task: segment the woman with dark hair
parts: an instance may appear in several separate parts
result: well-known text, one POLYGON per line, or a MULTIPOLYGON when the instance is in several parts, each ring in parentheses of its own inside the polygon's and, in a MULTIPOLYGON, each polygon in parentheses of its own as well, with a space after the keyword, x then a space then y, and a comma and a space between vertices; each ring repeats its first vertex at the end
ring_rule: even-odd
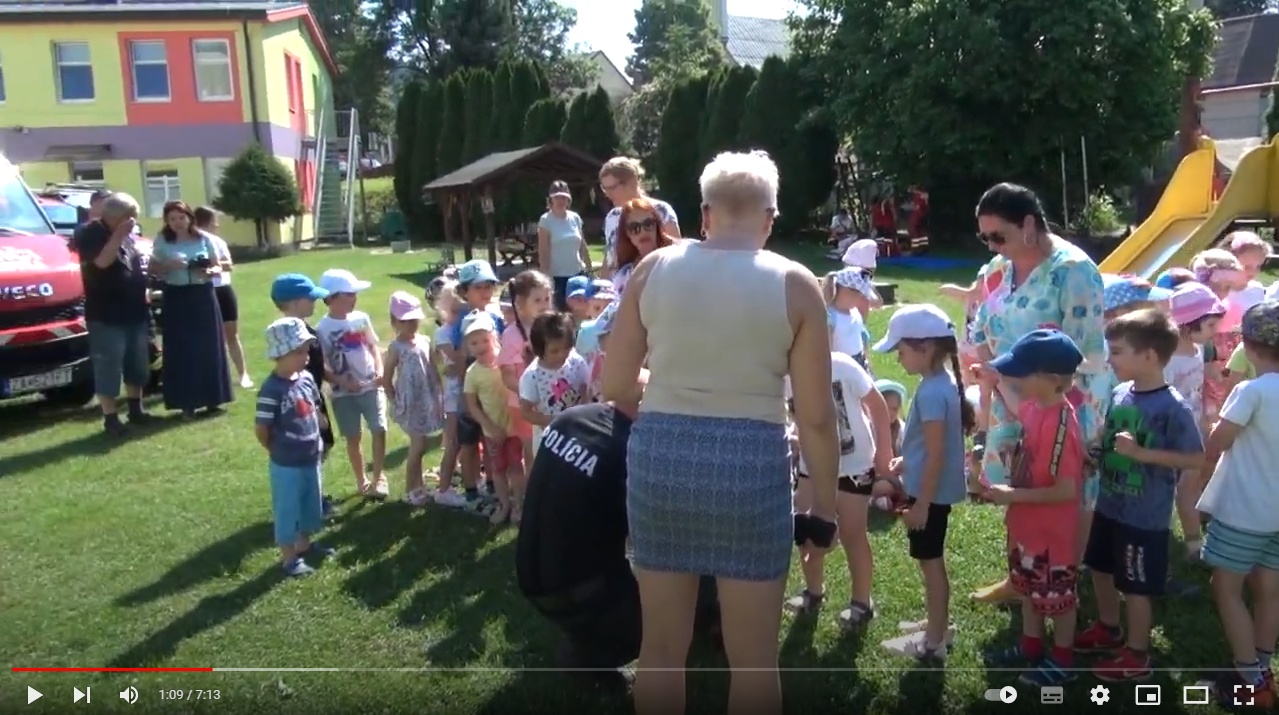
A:
POLYGON ((247 371, 243 348, 238 333, 238 302, 236 294, 231 284, 232 278, 233 263, 227 242, 215 233, 219 229, 218 212, 210 207, 202 206, 194 209, 195 227, 206 234, 214 249, 214 256, 222 271, 212 277, 215 293, 221 313, 224 337, 230 359, 238 374, 240 387, 247 389, 253 387, 253 382, 247 371))
POLYGON ((164 357, 162 373, 165 408, 181 410, 185 417, 194 416, 196 410, 203 409, 210 415, 221 412, 221 406, 234 400, 229 377, 222 317, 212 278, 222 272, 211 237, 196 227, 194 212, 182 201, 172 201, 164 204, 163 215, 165 226, 155 244, 149 270, 163 281, 163 309, 161 315, 162 343, 164 357))
POLYGON ((654 201, 646 197, 640 197, 629 201, 622 205, 618 222, 615 255, 617 269, 613 276, 614 289, 620 297, 627 281, 638 262, 656 249, 674 244, 679 239, 668 234, 660 212, 654 201))
POLYGON ((582 231, 583 225, 581 217, 571 209, 571 194, 565 181, 553 181, 548 190, 548 211, 539 218, 537 232, 539 267, 541 272, 552 277, 554 285, 554 303, 557 310, 567 310, 566 294, 569 278, 593 271, 592 263, 582 231))

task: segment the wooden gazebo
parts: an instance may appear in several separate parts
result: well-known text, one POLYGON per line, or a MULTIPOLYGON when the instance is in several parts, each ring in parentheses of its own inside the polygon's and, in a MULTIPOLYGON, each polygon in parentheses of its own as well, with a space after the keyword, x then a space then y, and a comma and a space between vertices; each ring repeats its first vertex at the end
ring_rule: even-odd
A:
POLYGON ((423 187, 422 192, 442 207, 445 241, 454 242, 454 217, 460 217, 460 231, 465 259, 473 258, 473 239, 470 223, 471 212, 475 201, 480 201, 484 222, 489 262, 497 265, 497 242, 493 203, 495 192, 518 182, 528 181, 546 183, 562 179, 577 191, 594 185, 603 162, 567 145, 554 142, 540 146, 490 154, 434 180, 423 187))

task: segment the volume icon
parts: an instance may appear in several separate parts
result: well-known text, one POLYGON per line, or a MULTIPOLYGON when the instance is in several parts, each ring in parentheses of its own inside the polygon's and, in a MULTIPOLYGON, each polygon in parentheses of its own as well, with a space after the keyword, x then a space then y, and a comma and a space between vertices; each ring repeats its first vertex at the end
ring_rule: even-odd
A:
POLYGON ((135 704, 138 698, 138 691, 132 685, 119 693, 119 698, 125 701, 129 704, 135 704))

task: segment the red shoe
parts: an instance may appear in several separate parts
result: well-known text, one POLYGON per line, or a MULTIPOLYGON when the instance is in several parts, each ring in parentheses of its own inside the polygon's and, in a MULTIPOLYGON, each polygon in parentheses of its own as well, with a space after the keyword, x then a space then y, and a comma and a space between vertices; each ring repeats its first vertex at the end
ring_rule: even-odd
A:
POLYGON ((1092 670, 1095 677, 1104 682, 1115 683, 1137 681, 1143 681, 1149 678, 1152 673, 1149 655, 1139 655, 1130 649, 1125 647, 1119 650, 1113 658, 1107 659, 1097 664, 1092 670))
POLYGON ((1122 649, 1125 644, 1124 635, 1121 629, 1109 627, 1097 620, 1077 634, 1074 643, 1074 651, 1088 653, 1113 652, 1122 649))

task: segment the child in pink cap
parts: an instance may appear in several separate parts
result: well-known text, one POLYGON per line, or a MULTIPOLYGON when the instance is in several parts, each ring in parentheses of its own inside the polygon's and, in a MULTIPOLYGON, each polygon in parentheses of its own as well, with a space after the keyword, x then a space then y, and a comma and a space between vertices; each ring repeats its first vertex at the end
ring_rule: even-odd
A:
MULTIPOLYGON (((1164 369, 1165 381, 1183 397, 1192 410, 1202 435, 1207 434, 1204 409, 1203 392, 1205 381, 1204 345, 1210 342, 1217 334, 1219 324, 1228 311, 1227 305, 1208 286, 1195 282, 1188 282, 1177 286, 1169 300, 1170 316, 1179 329, 1180 339, 1178 347, 1164 369)), ((1192 487, 1196 480, 1184 474, 1177 487, 1176 506, 1184 537, 1184 543, 1187 555, 1192 558, 1197 557, 1202 543, 1200 518, 1196 506, 1199 497, 1198 490, 1192 487)))
POLYGON ((406 460, 406 491, 404 501, 414 506, 422 506, 433 500, 425 487, 423 463, 426 453, 437 446, 445 421, 442 384, 439 367, 433 363, 430 340, 418 332, 420 324, 426 317, 419 300, 407 292, 397 291, 390 297, 390 315, 395 337, 388 346, 384 360, 383 385, 390 403, 392 420, 409 436, 409 448, 406 460))

